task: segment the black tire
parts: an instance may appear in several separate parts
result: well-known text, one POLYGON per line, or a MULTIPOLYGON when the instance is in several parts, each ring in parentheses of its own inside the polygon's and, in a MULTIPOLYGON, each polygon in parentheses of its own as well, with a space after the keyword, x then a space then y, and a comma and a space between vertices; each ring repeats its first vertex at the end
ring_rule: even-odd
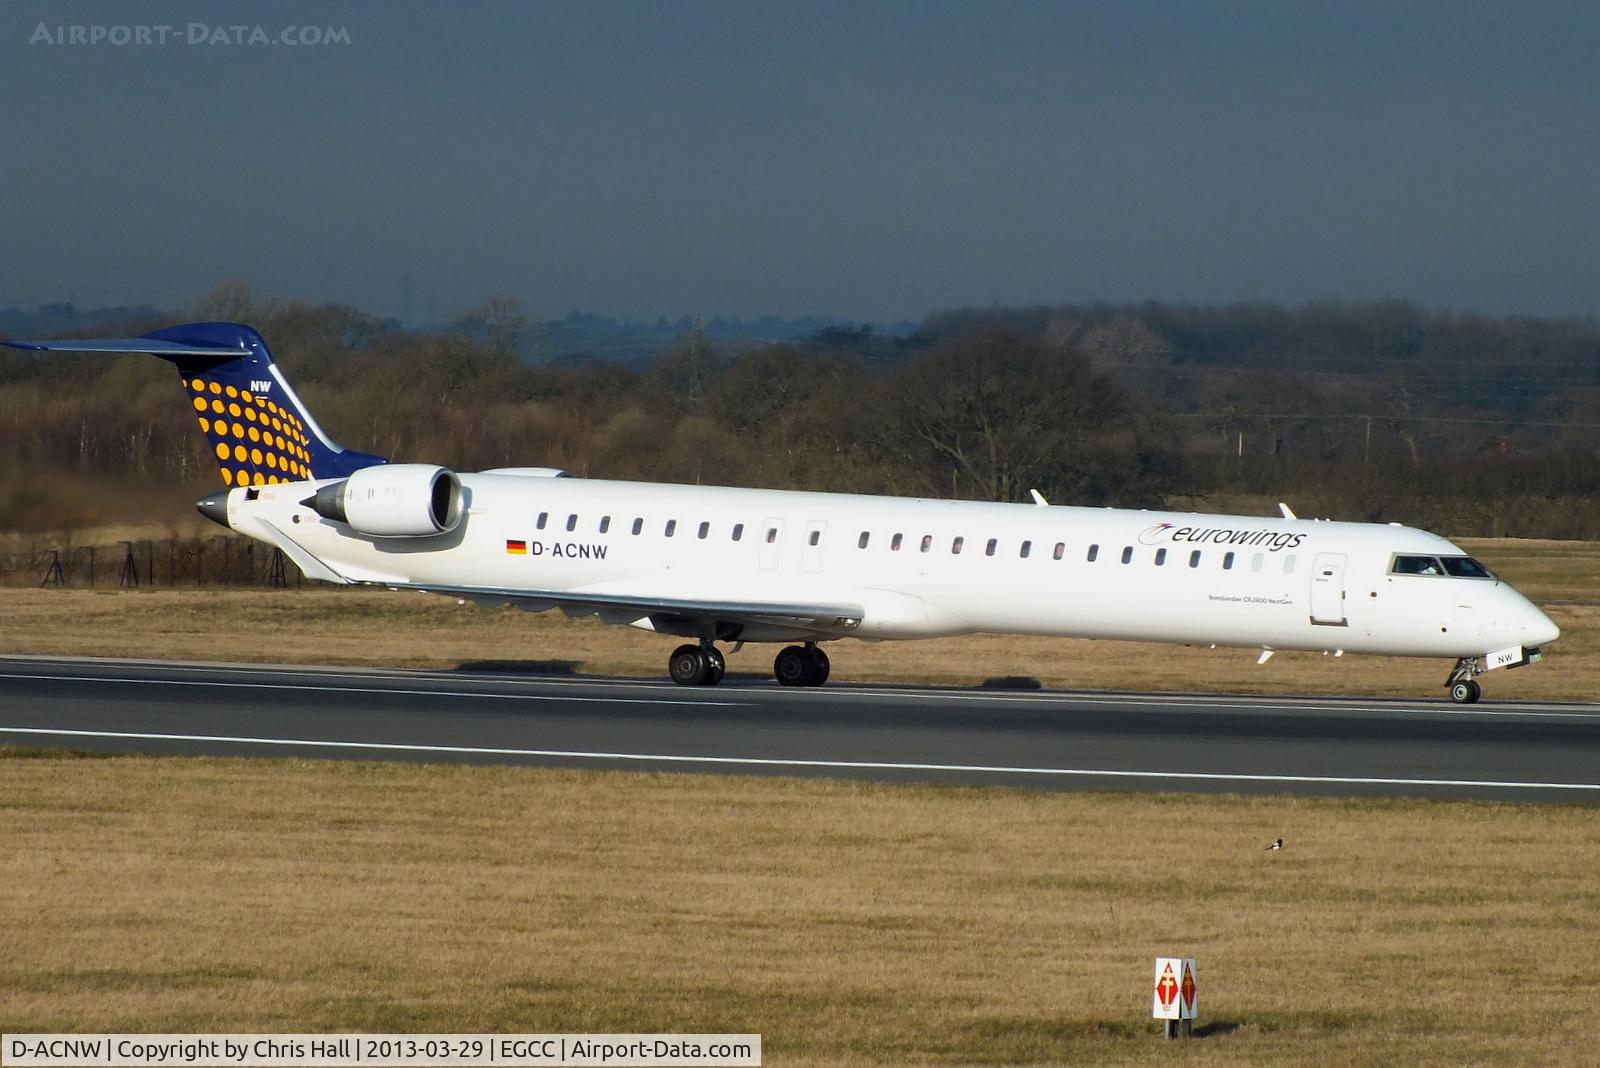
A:
POLYGON ((778 653, 774 661, 774 676, 779 683, 786 686, 801 686, 809 684, 808 680, 812 673, 812 662, 805 648, 800 646, 787 646, 778 653))
POLYGON ((713 646, 704 647, 702 651, 709 668, 707 676, 703 681, 701 685, 712 686, 719 684, 726 672, 726 662, 722 653, 713 646))
POLYGON ((1477 702, 1481 696, 1481 687, 1473 680, 1460 680, 1452 684, 1450 691, 1450 698, 1454 703, 1463 704, 1469 704, 1477 702))
POLYGON ((677 648, 669 659, 669 674, 674 682, 680 685, 695 686, 704 684, 712 669, 708 658, 704 656, 700 647, 692 645, 685 645, 677 648))
POLYGON ((826 682, 829 676, 831 666, 827 654, 819 647, 813 646, 808 649, 812 663, 811 676, 806 685, 821 686, 826 682))

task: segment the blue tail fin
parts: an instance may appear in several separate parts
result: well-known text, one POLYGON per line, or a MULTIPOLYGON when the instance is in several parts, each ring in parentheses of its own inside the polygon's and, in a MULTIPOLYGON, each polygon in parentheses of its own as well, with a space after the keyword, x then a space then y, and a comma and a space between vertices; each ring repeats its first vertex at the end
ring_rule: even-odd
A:
POLYGON ((359 469, 387 462, 384 458, 340 448, 320 429, 275 365, 261 336, 249 326, 230 323, 196 323, 172 327, 132 339, 0 342, 11 347, 38 351, 119 352, 151 353, 176 365, 190 405, 216 459, 225 485, 234 486, 344 477, 359 469))

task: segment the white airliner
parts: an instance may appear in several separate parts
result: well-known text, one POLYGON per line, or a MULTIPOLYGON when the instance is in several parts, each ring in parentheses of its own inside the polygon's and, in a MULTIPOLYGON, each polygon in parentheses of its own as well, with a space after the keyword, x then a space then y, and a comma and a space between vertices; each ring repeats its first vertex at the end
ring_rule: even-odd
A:
POLYGON ((842 638, 885 640, 997 632, 1258 648, 1263 661, 1277 649, 1456 658, 1446 683, 1455 702, 1476 702, 1483 671, 1532 664, 1560 631, 1537 607, 1445 538, 1403 526, 1269 518, 1047 506, 1037 495, 1030 505, 590 480, 541 467, 458 474, 431 464, 397 464, 337 447, 304 409, 253 328, 200 322, 134 339, 4 342, 19 349, 153 354, 177 365, 186 397, 230 487, 197 502, 209 518, 281 549, 309 577, 334 583, 432 591, 488 604, 587 616, 692 640, 671 653, 668 673, 680 685, 715 685, 726 668, 718 643, 782 642, 773 673, 783 685, 817 686, 828 678, 829 662, 819 643, 842 638))

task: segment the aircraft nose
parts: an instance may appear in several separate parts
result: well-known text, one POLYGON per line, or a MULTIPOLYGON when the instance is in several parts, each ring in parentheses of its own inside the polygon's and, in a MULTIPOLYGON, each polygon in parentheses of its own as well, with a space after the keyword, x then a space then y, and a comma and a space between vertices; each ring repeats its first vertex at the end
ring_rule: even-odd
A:
POLYGON ((1558 639, 1561 633, 1559 628, 1547 615, 1537 608, 1530 606, 1531 617, 1525 627, 1527 634, 1524 644, 1529 646, 1538 647, 1558 639))

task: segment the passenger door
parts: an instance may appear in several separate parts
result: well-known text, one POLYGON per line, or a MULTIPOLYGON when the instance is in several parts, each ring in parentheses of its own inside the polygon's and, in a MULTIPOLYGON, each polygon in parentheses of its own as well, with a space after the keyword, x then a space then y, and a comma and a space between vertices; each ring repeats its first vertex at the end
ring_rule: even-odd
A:
POLYGON ((1328 626, 1347 626, 1343 577, 1346 561, 1346 554, 1322 553, 1316 556, 1311 578, 1310 603, 1310 619, 1313 624, 1328 626))

